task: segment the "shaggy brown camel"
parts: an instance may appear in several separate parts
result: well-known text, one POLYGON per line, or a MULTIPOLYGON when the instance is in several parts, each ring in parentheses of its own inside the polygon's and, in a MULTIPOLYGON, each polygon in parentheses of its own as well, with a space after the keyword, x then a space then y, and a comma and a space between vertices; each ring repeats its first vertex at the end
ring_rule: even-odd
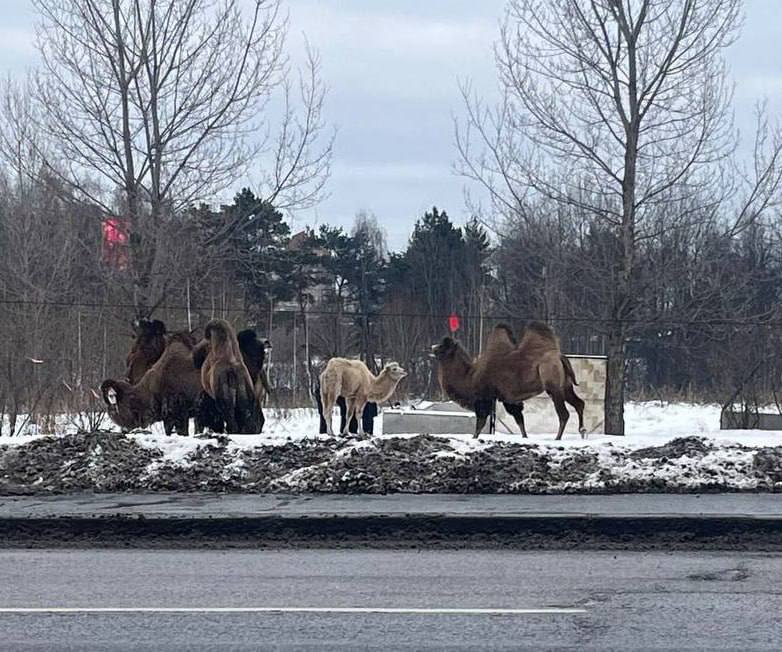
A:
POLYGON ((244 362, 235 331, 226 320, 216 319, 209 322, 205 328, 205 338, 194 350, 192 361, 194 368, 200 366, 201 370, 201 384, 205 393, 213 399, 229 433, 252 434, 260 432, 262 426, 260 422, 261 412, 257 404, 253 382, 244 362), (205 358, 199 366, 200 353, 207 350, 205 358))
MULTIPOLYGON (((242 360, 246 367, 253 385, 257 406, 258 432, 262 432, 265 421, 263 410, 263 403, 266 395, 272 393, 264 365, 267 350, 271 350, 271 343, 267 340, 260 341, 255 331, 251 329, 246 329, 236 334, 242 360)), ((225 422, 221 419, 215 404, 208 394, 204 393, 201 399, 203 425, 218 433, 224 432, 225 422)), ((201 369, 210 351, 210 343, 209 339, 203 339, 194 349, 193 360, 196 368, 201 369)))
POLYGON ((354 416, 358 423, 358 435, 364 436, 363 414, 367 402, 380 403, 388 399, 395 390, 398 384, 408 373, 396 362, 387 363, 379 375, 375 377, 362 361, 342 358, 331 358, 320 377, 321 400, 328 435, 333 435, 332 418, 333 409, 338 397, 344 397, 347 404, 347 413, 344 427, 341 434, 348 435, 348 425, 354 416))
POLYGON ((138 383, 146 372, 161 356, 166 346, 166 326, 162 321, 141 319, 133 323, 133 329, 135 337, 126 359, 126 379, 132 384, 138 383))
POLYGON ((267 340, 259 340, 255 331, 251 329, 246 329, 237 333, 237 339, 244 363, 254 384, 255 394, 259 407, 261 407, 266 396, 271 394, 271 389, 266 371, 264 367, 267 352, 271 350, 271 343, 267 340))
MULTIPOLYGON (((131 384, 136 384, 160 357, 165 349, 167 339, 171 337, 162 321, 158 320, 139 320, 132 325, 135 337, 126 359, 127 369, 126 373, 127 379, 131 384)), ((271 392, 267 375, 264 366, 266 352, 272 348, 268 340, 259 340, 255 330, 246 329, 236 334, 243 361, 249 372, 253 382, 259 411, 259 426, 261 431, 264 423, 262 408, 264 397, 271 392)), ((221 417, 214 402, 208 394, 204 393, 198 399, 196 423, 197 433, 206 428, 219 433, 224 432, 224 421, 221 417)), ((208 353, 208 340, 203 340, 194 350, 194 362, 199 371, 208 353)), ((192 331, 179 331, 177 335, 191 339, 195 346, 192 331)))
POLYGON ((156 421, 163 420, 166 434, 171 434, 174 428, 179 435, 188 435, 188 417, 194 416, 197 399, 201 391, 200 374, 193 366, 192 357, 193 339, 181 334, 168 335, 163 354, 135 385, 123 380, 105 380, 101 385, 101 393, 107 406, 109 418, 125 430, 148 427, 156 421))
POLYGON ((577 411, 581 436, 585 434, 583 419, 584 402, 574 391, 575 377, 570 363, 560 350, 558 338, 546 324, 535 322, 527 325, 518 343, 509 327, 502 325, 495 327, 489 337, 485 349, 475 361, 459 343, 448 337, 431 349, 439 363, 438 376, 442 389, 452 400, 476 413, 476 427, 474 438, 479 436, 496 400, 500 400, 519 426, 522 436, 527 436, 523 415, 523 401, 546 391, 553 400, 559 420, 559 427, 556 439, 560 441, 569 417, 565 402, 570 403, 577 411))

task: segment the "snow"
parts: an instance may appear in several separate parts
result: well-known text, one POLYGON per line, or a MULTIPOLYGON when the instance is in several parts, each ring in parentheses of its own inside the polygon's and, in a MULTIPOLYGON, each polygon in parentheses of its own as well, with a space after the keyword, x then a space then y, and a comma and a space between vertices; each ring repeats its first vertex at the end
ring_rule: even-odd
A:
MULTIPOLYGON (((719 431, 720 406, 677 403, 647 402, 626 405, 627 437, 594 434, 583 440, 576 434, 555 442, 553 433, 534 433, 526 440, 514 434, 486 435, 474 440, 471 435, 378 435, 365 439, 319 436, 317 414, 313 409, 266 410, 267 422, 263 435, 166 436, 159 427, 122 436, 106 432, 72 436, 32 435, 0 438, 0 486, 40 493, 70 491, 249 491, 368 493, 406 492, 487 493, 631 492, 644 491, 782 491, 782 431, 719 431)), ((375 425, 381 430, 382 416, 375 425)))
MULTIPOLYGON (((758 447, 782 445, 782 431, 740 430, 719 430, 720 406, 712 404, 653 402, 630 402, 625 406, 626 437, 618 437, 591 433, 583 440, 577 435, 566 434, 560 442, 554 441, 554 433, 531 433, 526 443, 555 447, 599 447, 608 446, 635 449, 660 445, 678 437, 703 436, 720 443, 758 447)), ((262 446, 280 446, 292 441, 329 441, 330 436, 318 434, 318 414, 312 407, 280 410, 271 409, 265 410, 266 422, 262 435, 229 435, 229 448, 244 450, 262 446)), ((141 446, 163 452, 164 460, 173 464, 184 464, 189 457, 201 447, 217 444, 217 439, 208 436, 198 437, 165 436, 162 424, 157 423, 147 431, 129 434, 141 446)), ((484 435, 477 441, 469 435, 432 435, 447 440, 453 451, 440 451, 439 456, 464 455, 500 442, 525 443, 517 434, 484 435)), ((19 446, 49 435, 39 434, 26 434, 15 436, 0 436, 0 445, 19 446)), ((410 433, 401 435, 377 435, 372 439, 409 438, 421 433, 410 433)), ((382 414, 376 421, 376 431, 382 432, 382 414)), ((57 435, 71 433, 71 428, 58 429, 57 435)), ((106 430, 118 431, 114 424, 106 424, 106 430)), ((64 417, 57 423, 70 424, 71 419, 64 417)))

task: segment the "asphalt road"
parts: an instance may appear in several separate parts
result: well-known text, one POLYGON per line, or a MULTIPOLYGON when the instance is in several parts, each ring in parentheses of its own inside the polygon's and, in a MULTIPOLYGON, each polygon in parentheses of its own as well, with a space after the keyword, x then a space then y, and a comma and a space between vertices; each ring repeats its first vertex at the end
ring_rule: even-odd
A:
POLYGON ((778 650, 782 633, 779 614, 782 609, 782 554, 691 553, 341 550, 302 550, 271 551, 61 550, 0 550, 0 648, 4 650, 92 650, 424 649, 697 649, 778 650))

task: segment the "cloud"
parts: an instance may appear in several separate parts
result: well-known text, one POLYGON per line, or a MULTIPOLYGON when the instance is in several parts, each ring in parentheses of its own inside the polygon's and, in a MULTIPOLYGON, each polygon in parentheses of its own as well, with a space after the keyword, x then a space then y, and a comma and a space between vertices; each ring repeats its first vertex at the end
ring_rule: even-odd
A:
POLYGON ((353 10, 343 5, 302 3, 291 3, 291 36, 303 31, 313 46, 321 52, 324 66, 324 74, 333 88, 350 88, 352 93, 363 92, 377 96, 404 99, 453 97, 458 76, 481 75, 492 65, 492 44, 497 34, 497 19, 501 2, 495 0, 484 7, 480 17, 459 15, 444 9, 440 15, 419 15, 368 10, 364 5, 353 10), (497 5, 496 13, 492 11, 492 3, 497 5))
POLYGON ((2 63, 4 68, 8 68, 33 63, 37 57, 37 52, 34 41, 34 35, 32 28, 28 29, 21 27, 11 27, 5 26, 0 28, 0 63, 2 63))

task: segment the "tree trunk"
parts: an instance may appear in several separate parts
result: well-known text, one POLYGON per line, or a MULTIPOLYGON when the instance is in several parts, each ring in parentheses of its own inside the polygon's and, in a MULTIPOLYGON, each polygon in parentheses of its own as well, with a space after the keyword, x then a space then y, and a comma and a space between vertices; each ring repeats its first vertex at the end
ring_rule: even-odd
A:
POLYGON ((605 404, 605 433, 613 435, 624 435, 624 410, 625 362, 625 339, 622 325, 618 323, 608 338, 605 404))

